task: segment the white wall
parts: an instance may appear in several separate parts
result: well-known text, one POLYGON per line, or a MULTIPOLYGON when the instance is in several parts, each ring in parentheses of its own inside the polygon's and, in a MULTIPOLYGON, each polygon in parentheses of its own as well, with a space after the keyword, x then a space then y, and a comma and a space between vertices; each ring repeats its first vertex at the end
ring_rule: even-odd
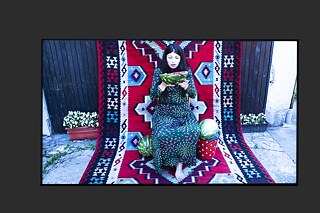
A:
POLYGON ((42 116, 42 135, 46 135, 50 136, 51 135, 50 122, 48 114, 46 102, 45 97, 43 91, 42 94, 42 113, 43 111, 42 116))
POLYGON ((285 116, 290 106, 291 98, 292 96, 297 75, 297 45, 298 45, 297 41, 275 41, 274 45, 272 63, 270 73, 270 81, 268 90, 268 94, 266 106, 266 115, 268 123, 274 126, 279 126, 283 124, 285 120, 285 116))

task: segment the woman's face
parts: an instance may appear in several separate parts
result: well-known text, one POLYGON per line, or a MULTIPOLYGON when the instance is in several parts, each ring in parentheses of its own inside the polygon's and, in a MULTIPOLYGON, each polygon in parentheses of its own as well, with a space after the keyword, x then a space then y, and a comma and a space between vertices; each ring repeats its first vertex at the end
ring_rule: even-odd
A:
POLYGON ((167 60, 167 62, 170 68, 174 69, 179 65, 181 58, 179 55, 173 52, 172 52, 168 54, 166 58, 167 60))

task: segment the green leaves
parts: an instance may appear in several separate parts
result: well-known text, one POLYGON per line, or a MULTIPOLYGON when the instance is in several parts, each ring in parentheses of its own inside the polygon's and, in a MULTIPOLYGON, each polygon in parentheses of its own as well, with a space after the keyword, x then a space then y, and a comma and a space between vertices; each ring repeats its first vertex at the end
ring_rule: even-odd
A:
POLYGON ((264 113, 260 113, 256 115, 257 114, 250 113, 247 115, 240 114, 240 121, 242 125, 248 125, 248 124, 252 125, 265 124, 267 123, 266 119, 266 115, 264 113))
POLYGON ((73 111, 69 111, 67 115, 67 116, 64 117, 63 122, 63 126, 71 128, 78 127, 85 127, 83 126, 90 127, 98 127, 98 114, 95 112, 87 112, 73 111))

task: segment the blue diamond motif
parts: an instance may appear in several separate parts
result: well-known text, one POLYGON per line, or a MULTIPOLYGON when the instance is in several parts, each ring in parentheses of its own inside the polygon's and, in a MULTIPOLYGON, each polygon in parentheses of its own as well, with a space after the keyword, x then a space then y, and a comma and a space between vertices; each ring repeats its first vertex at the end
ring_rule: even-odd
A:
POLYGON ((196 70, 195 72, 195 76, 201 85, 213 85, 213 63, 211 62, 202 62, 196 70))
POLYGON ((128 85, 131 86, 139 86, 143 83, 146 78, 146 75, 142 68, 139 66, 128 66, 128 85))

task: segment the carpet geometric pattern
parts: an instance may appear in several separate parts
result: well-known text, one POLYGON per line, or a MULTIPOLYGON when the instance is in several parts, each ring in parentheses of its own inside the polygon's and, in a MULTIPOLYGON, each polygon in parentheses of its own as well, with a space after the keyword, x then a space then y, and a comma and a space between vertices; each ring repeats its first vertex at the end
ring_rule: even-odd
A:
POLYGON ((99 135, 94 153, 81 178, 79 184, 156 184, 160 185, 173 184, 273 184, 274 181, 243 139, 240 117, 241 41, 233 40, 178 40, 174 41, 162 40, 96 40, 98 61, 99 105, 98 113, 99 117, 99 135), (188 175, 182 181, 177 181, 174 177, 174 172, 173 168, 164 167, 163 175, 155 174, 152 157, 144 157, 138 152, 137 145, 140 138, 146 135, 151 135, 151 119, 157 103, 151 100, 149 95, 154 69, 159 65, 164 49, 171 42, 175 42, 183 48, 192 71, 196 88, 198 93, 197 97, 191 100, 190 105, 199 122, 207 118, 212 118, 217 122, 222 134, 218 142, 215 155, 212 159, 206 160, 197 159, 197 164, 192 167, 184 167, 184 173, 188 175))

